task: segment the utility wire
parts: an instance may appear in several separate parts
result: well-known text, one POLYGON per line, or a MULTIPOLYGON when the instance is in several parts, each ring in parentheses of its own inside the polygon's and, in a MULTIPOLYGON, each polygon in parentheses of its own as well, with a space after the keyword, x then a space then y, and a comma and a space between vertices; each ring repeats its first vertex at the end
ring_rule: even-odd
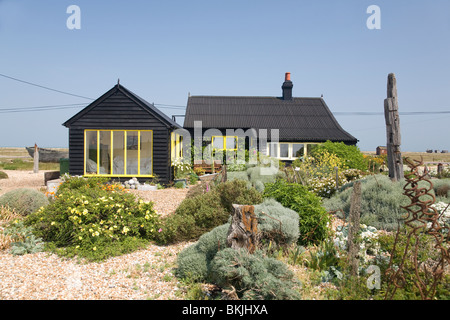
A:
MULTIPOLYGON (((33 111, 40 111, 60 109, 65 109, 62 107, 73 107, 82 105, 80 104, 72 104, 70 105, 62 105, 48 106, 34 107, 12 108, 6 108, 0 109, 0 113, 18 112, 33 111)), ((19 79, 0 73, 0 76, 16 81, 38 87, 48 90, 68 95, 82 98, 91 100, 95 100, 95 99, 67 92, 54 89, 44 86, 26 81, 19 79)), ((333 115, 342 115, 365 116, 375 116, 384 115, 384 112, 333 112, 333 115)), ((400 115, 418 115, 441 114, 450 114, 450 111, 424 111, 422 112, 399 112, 400 115)), ((178 105, 158 104, 153 104, 161 108, 182 109, 186 109, 186 107, 178 105)))
POLYGON ((44 86, 26 81, 15 78, 7 75, 1 74, 0 75, 0 76, 16 81, 30 85, 42 88, 48 90, 64 94, 72 96, 86 99, 90 100, 94 100, 95 99, 91 98, 79 95, 74 94, 67 92, 54 89, 44 86))

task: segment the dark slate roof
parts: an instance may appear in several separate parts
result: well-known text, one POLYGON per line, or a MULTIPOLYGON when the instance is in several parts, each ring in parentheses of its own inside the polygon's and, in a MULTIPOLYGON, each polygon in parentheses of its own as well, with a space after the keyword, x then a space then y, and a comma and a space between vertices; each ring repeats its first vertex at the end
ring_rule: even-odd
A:
POLYGON ((134 93, 118 83, 117 85, 116 85, 104 94, 68 120, 62 124, 68 128, 74 122, 81 118, 96 106, 103 101, 115 93, 115 92, 120 91, 143 108, 146 111, 160 119, 164 123, 169 127, 176 128, 181 128, 181 126, 166 115, 152 104, 148 102, 134 93))
POLYGON ((250 128, 259 129, 279 129, 279 141, 319 142, 328 140, 356 144, 358 140, 343 129, 339 124, 322 98, 294 98, 287 100, 276 97, 203 96, 190 96, 188 102, 184 124, 184 128, 191 130, 194 126, 194 121, 202 121, 202 128, 232 129, 239 128, 246 129, 250 128))

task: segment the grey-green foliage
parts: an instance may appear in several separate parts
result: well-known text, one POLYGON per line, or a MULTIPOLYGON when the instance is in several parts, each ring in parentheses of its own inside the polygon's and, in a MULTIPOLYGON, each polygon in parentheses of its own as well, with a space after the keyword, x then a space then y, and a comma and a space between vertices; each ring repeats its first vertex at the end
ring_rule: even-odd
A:
MULTIPOLYGON (((361 223, 372 226, 378 229, 393 231, 397 229, 398 223, 406 214, 406 210, 401 207, 411 203, 409 198, 403 194, 406 182, 403 180, 396 182, 391 181, 388 176, 380 175, 374 175, 361 180, 361 223)), ((347 217, 349 213, 351 197, 353 189, 353 182, 343 186, 334 196, 329 199, 324 199, 323 205, 328 211, 343 210, 347 217)), ((426 182, 420 182, 418 186, 427 186, 426 182)))
POLYGON ((42 238, 37 238, 32 232, 32 227, 28 227, 24 226, 23 221, 18 221, 20 222, 13 223, 6 228, 3 233, 10 236, 14 242, 11 243, 11 247, 10 252, 14 255, 21 255, 29 253, 34 253, 42 251, 44 247, 44 243, 42 238))
POLYGON ((249 179, 246 171, 229 171, 231 172, 227 172, 227 180, 240 180, 249 181, 249 179))
POLYGON ((210 280, 218 285, 222 287, 229 288, 234 287, 238 295, 241 299, 250 300, 297 300, 301 298, 299 292, 293 288, 301 284, 294 277, 293 273, 289 270, 285 264, 278 260, 265 256, 261 250, 256 250, 253 254, 249 254, 246 249, 236 249, 227 248, 218 252, 211 263, 210 269, 215 271, 210 273, 210 280))
MULTIPOLYGON (((216 272, 212 263, 218 253, 227 248, 226 239, 230 224, 230 220, 228 223, 215 228, 209 232, 202 235, 196 243, 183 250, 178 256, 178 264, 177 275, 181 278, 189 278, 201 281, 210 280, 216 272)), ((276 245, 288 245, 296 242, 299 236, 298 219, 298 214, 292 210, 284 207, 279 203, 272 199, 265 199, 263 203, 254 206, 256 215, 258 219, 258 227, 260 244, 264 244, 264 240, 271 241, 276 245)), ((266 270, 264 273, 270 272, 266 270)), ((216 277, 213 281, 217 281, 216 277)))
POLYGON ((258 229, 260 233, 261 240, 267 240, 272 241, 279 245, 289 245, 296 242, 299 236, 299 217, 298 213, 281 205, 280 203, 273 199, 267 198, 260 204, 255 207, 255 213, 258 219, 258 229))
POLYGON ((450 179, 446 178, 447 179, 431 179, 431 181, 433 184, 433 188, 436 195, 436 202, 440 202, 440 201, 448 203, 449 202, 450 192, 450 179), (438 189, 443 187, 447 186, 449 187, 447 188, 446 189, 447 193, 444 195, 438 196, 437 193, 438 189))
POLYGON ((237 179, 247 181, 260 192, 264 192, 264 185, 267 183, 272 183, 276 181, 276 179, 284 176, 283 172, 278 170, 275 166, 271 167, 256 166, 252 166, 244 171, 239 171, 227 172, 227 180, 233 180, 237 179))
POLYGON ((36 211, 41 207, 49 204, 47 197, 41 192, 34 189, 26 188, 20 188, 8 192, 0 196, 0 206, 8 207, 16 212, 24 216, 28 215, 36 211))

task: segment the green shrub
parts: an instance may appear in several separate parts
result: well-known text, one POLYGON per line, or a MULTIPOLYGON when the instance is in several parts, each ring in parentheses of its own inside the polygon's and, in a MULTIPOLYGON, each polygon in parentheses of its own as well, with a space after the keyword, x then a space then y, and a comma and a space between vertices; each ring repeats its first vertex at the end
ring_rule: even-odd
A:
POLYGON ((235 249, 229 248, 219 251, 212 261, 210 268, 214 272, 210 272, 210 280, 222 287, 229 288, 233 287, 240 299, 249 300, 297 300, 301 298, 300 293, 293 288, 300 284, 294 280, 294 276, 284 263, 273 258, 266 257, 263 252, 258 250, 253 254, 249 254, 246 249, 235 250, 235 249))
POLYGON ((43 238, 53 250, 58 253, 70 256, 77 255, 92 260, 101 260, 110 256, 123 254, 140 247, 148 241, 152 239, 159 229, 159 219, 154 209, 152 202, 137 201, 134 195, 126 192, 121 188, 113 188, 100 183, 94 178, 83 179, 77 178, 72 178, 62 184, 54 200, 47 206, 30 215, 24 220, 25 224, 33 227, 35 235, 43 238), (68 189, 64 184, 72 185, 74 189, 68 189))
POLYGON ((248 188, 247 182, 239 180, 233 180, 212 187, 206 192, 206 184, 193 187, 198 188, 195 192, 195 195, 185 198, 177 208, 174 214, 164 218, 162 230, 158 235, 158 243, 167 243, 197 239, 203 234, 209 231, 215 227, 226 223, 231 212, 233 203, 247 205, 256 204, 262 202, 262 196, 253 188, 248 188))
POLYGON ((185 187, 185 183, 181 181, 179 181, 175 183, 174 187, 178 189, 186 188, 185 187))
POLYGON ((27 188, 20 188, 8 192, 0 196, 0 206, 8 207, 16 212, 24 216, 28 215, 34 212, 40 208, 40 207, 48 205, 49 202, 47 198, 43 193, 33 189, 27 188))
MULTIPOLYGON (((258 233, 258 247, 262 249, 270 241, 275 246, 282 246, 286 247, 296 242, 299 236, 298 223, 298 214, 292 210, 284 207, 279 203, 272 199, 265 199, 263 203, 254 206, 254 210, 258 223, 257 227, 258 233)), ((202 235, 196 243, 182 251, 178 257, 178 274, 181 278, 189 276, 198 279, 205 279, 209 268, 209 264, 219 250, 226 248, 226 243, 227 235, 230 225, 231 218, 229 217, 227 222, 202 235), (206 263, 207 265, 197 266, 199 263, 206 263), (195 262, 191 262, 198 258, 195 262)))
POLYGON ((178 266, 176 274, 179 278, 213 282, 225 287, 234 286, 242 299, 298 299, 298 292, 291 290, 295 284, 292 279, 292 275, 281 262, 264 256, 265 246, 269 241, 275 245, 286 247, 297 241, 299 232, 298 227, 298 216, 296 212, 284 207, 273 199, 265 199, 263 203, 254 206, 258 222, 258 249, 252 256, 244 250, 227 249, 227 236, 231 219, 226 223, 202 235, 197 242, 180 252, 177 261, 178 266), (243 274, 243 278, 233 277, 232 273, 234 266, 243 274))
POLYGON ((261 194, 254 189, 255 188, 248 187, 247 183, 243 181, 236 180, 234 181, 228 181, 224 183, 217 185, 213 192, 218 193, 220 197, 221 204, 228 212, 232 212, 232 204, 251 205, 261 203, 263 199, 261 194))
POLYGON ((358 169, 363 171, 367 169, 367 163, 365 159, 363 154, 357 146, 351 145, 347 145, 342 142, 336 142, 326 141, 325 143, 319 144, 312 150, 310 156, 314 157, 326 151, 337 156, 341 160, 342 164, 342 169, 358 169))
POLYGON ((229 181, 236 180, 240 180, 249 181, 249 178, 246 171, 233 171, 231 172, 227 172, 227 178, 229 181))
MULTIPOLYGON (((369 176, 361 180, 361 224, 369 225, 379 229, 390 231, 396 230, 398 225, 397 221, 407 212, 400 207, 410 203, 410 201, 404 194, 403 196, 405 181, 393 182, 387 177, 383 175, 376 175, 374 176, 369 176)), ((324 199, 324 207, 329 211, 344 210, 346 217, 349 214, 351 197, 353 190, 353 183, 349 183, 341 188, 339 192, 329 199, 324 199)))
POLYGON ((305 186, 294 183, 288 183, 283 180, 278 180, 277 182, 265 185, 264 197, 273 198, 284 206, 293 210, 299 214, 299 232, 300 230, 299 244, 305 245, 322 241, 329 235, 329 229, 330 217, 325 209, 322 205, 321 198, 309 191, 305 186))
POLYGON ((8 179, 8 176, 5 172, 1 171, 0 172, 0 179, 8 179))

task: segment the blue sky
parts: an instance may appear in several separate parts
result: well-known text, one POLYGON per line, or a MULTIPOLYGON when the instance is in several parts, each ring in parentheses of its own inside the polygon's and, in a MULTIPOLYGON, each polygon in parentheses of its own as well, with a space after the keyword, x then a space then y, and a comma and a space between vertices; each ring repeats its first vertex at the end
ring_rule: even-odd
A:
MULTIPOLYGON (((450 0, 421 1, 415 0, 372 0, 312 1, 288 0, 166 1, 0 0, 0 74, 68 93, 95 99, 115 85, 120 77, 120 83, 146 100, 157 104, 168 116, 184 114, 184 109, 166 106, 186 106, 188 95, 280 96, 285 72, 290 72, 294 84, 293 96, 319 98, 321 94, 343 128, 360 140, 358 146, 363 150, 374 150, 377 146, 386 144, 384 116, 339 114, 341 112, 382 112, 388 73, 396 73, 400 112, 425 112, 450 111, 450 0), (365 12, 370 5, 378 5, 381 11, 381 30, 369 30, 365 22, 372 15, 365 12), (70 15, 66 11, 69 5, 78 5, 81 11, 81 29, 68 30, 66 22, 70 15)), ((7 109, 74 104, 88 104, 91 100, 51 91, 0 76, 0 146, 29 146, 35 143, 42 147, 68 147, 68 130, 61 124, 82 109, 71 107, 43 111, 3 112, 7 109)), ((428 149, 450 149, 449 113, 419 115, 401 115, 402 151, 424 151, 428 149)))

